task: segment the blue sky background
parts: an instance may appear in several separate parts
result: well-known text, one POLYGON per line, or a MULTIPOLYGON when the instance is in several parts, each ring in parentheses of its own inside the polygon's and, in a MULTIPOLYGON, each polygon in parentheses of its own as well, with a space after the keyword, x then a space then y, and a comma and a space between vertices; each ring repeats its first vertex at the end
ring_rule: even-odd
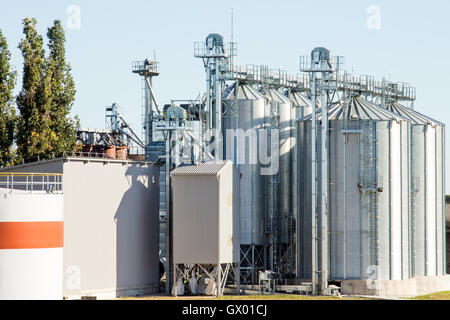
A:
MULTIPOLYGON (((67 58, 72 67, 78 95, 72 112, 79 115, 83 127, 104 128, 105 106, 116 102, 122 106, 124 115, 140 134, 141 96, 141 82, 138 76, 131 73, 131 62, 153 56, 155 50, 160 63, 161 74, 155 81, 156 96, 162 105, 172 99, 194 98, 205 89, 202 61, 193 57, 193 42, 204 40, 208 33, 221 33, 229 40, 231 32, 230 22, 231 8, 234 8, 234 41, 238 43, 237 65, 264 64, 272 68, 282 68, 293 74, 298 72, 299 56, 308 54, 315 46, 326 46, 333 54, 344 56, 348 70, 354 65, 355 74, 370 74, 380 78, 384 76, 396 81, 407 81, 417 88, 416 110, 450 125, 448 105, 450 86, 450 1, 443 0, 415 1, 398 0, 382 1, 348 0, 296 1, 292 0, 196 1, 150 1, 146 0, 114 1, 17 0, 0 2, 0 27, 7 39, 13 56, 12 62, 21 75, 22 69, 22 58, 17 46, 22 36, 21 20, 25 17, 37 17, 39 32, 45 37, 47 27, 51 26, 54 19, 60 19, 66 27, 70 16, 66 9, 71 5, 77 5, 81 10, 81 29, 66 30, 67 44, 67 58), (381 8, 381 30, 372 30, 367 27, 367 8, 373 4, 381 8)), ((447 190, 450 190, 450 181, 447 174, 447 190)), ((22 86, 19 76, 17 90, 22 86)), ((447 169, 450 163, 447 155, 447 169)))

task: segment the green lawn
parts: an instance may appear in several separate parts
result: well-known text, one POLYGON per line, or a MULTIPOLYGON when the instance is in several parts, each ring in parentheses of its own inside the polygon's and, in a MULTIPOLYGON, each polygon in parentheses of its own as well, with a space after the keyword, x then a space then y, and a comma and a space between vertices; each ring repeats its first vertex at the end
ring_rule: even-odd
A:
POLYGON ((444 292, 440 292, 416 297, 410 299, 417 300, 450 300, 450 291, 442 291, 444 292))

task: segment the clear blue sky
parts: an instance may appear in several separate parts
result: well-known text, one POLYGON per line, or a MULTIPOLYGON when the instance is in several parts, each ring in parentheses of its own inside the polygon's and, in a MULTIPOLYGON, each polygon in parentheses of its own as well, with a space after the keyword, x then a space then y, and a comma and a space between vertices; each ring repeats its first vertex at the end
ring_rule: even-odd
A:
MULTIPOLYGON (((154 49, 161 64, 161 75, 155 81, 155 89, 160 103, 165 103, 172 99, 194 98, 205 89, 203 63, 193 57, 193 42, 204 40, 208 33, 217 32, 230 39, 230 11, 234 7, 234 41, 238 43, 237 65, 263 64, 297 73, 299 56, 307 54, 316 46, 324 46, 332 50, 333 54, 345 56, 348 69, 354 64, 356 74, 370 74, 378 77, 389 76, 391 80, 408 82, 417 88, 416 110, 450 125, 450 112, 447 108, 450 88, 450 1, 444 0, 415 1, 397 0, 384 1, 344 0, 301 1, 297 0, 197 1, 150 1, 146 0, 114 1, 17 0, 0 2, 0 28, 8 40, 13 56, 13 63, 21 74, 22 59, 17 46, 22 36, 21 20, 25 17, 37 17, 38 29, 43 36, 54 19, 60 19, 66 27, 71 15, 67 13, 68 6, 75 5, 80 8, 80 29, 66 29, 67 43, 67 57, 72 67, 77 89, 77 96, 73 112, 79 115, 83 127, 104 127, 104 107, 116 101, 123 107, 123 112, 140 134, 141 84, 139 77, 131 73, 131 62, 153 56, 154 49), (367 22, 371 15, 366 12, 372 4, 380 9, 380 30, 368 29, 367 22)), ((450 191, 450 180, 447 175, 447 191, 450 191)), ((447 156, 447 167, 450 171, 450 157, 447 156)))

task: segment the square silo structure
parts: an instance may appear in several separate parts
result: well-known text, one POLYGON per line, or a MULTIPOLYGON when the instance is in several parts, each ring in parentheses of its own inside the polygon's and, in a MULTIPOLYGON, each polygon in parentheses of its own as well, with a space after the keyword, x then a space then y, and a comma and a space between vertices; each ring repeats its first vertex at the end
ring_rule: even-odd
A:
POLYGON ((204 162, 197 165, 182 165, 171 172, 173 191, 173 264, 224 264, 239 263, 239 175, 231 161, 204 162))

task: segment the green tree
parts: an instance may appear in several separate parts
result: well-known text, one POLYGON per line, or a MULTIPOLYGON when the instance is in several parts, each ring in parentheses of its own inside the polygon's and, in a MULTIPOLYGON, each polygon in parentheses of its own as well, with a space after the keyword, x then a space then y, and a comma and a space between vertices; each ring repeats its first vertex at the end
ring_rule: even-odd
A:
POLYGON ((10 60, 11 54, 8 48, 7 42, 0 29, 0 166, 7 166, 13 163, 14 157, 14 152, 13 148, 14 142, 15 125, 16 121, 15 109, 13 105, 14 99, 13 92, 17 76, 16 72, 11 69, 10 60))
POLYGON ((36 30, 36 19, 25 18, 23 21, 23 31, 25 38, 20 42, 19 46, 24 60, 22 89, 16 99, 18 109, 20 113, 18 124, 17 139, 18 153, 25 160, 39 156, 43 158, 48 157, 49 153, 51 138, 50 122, 51 104, 51 87, 49 79, 44 72, 46 68, 45 53, 43 49, 43 40, 36 30))
POLYGON ((46 65, 46 77, 50 82, 51 94, 50 110, 51 148, 53 153, 60 155, 66 151, 73 151, 76 147, 76 132, 79 125, 78 118, 70 119, 69 115, 74 102, 76 93, 74 81, 71 75, 71 66, 66 62, 65 49, 65 33, 60 20, 55 20, 53 26, 48 29, 47 35, 49 42, 48 46, 50 50, 46 65))

